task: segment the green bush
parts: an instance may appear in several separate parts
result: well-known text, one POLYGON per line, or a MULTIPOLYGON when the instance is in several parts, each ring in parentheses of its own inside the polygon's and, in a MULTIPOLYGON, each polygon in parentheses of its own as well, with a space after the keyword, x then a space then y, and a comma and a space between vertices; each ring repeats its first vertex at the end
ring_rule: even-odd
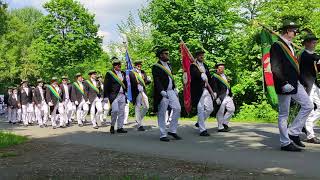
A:
POLYGON ((245 121, 249 121, 264 122, 273 123, 277 122, 277 116, 278 114, 276 110, 274 110, 270 104, 268 104, 266 100, 264 100, 259 103, 254 102, 251 104, 247 104, 243 103, 243 104, 240 108, 240 110, 238 114, 236 115, 236 119, 242 120, 245 121))

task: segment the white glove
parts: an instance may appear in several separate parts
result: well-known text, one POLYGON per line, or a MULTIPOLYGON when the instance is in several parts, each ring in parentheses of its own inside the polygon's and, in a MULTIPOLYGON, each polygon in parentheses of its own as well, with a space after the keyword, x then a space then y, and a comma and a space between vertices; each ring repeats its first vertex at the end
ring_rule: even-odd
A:
POLYGON ((208 79, 206 74, 204 72, 203 74, 202 72, 201 77, 203 81, 207 81, 208 79))
POLYGON ((90 104, 91 104, 89 100, 85 103, 90 104))
POLYGON ((295 88, 290 84, 288 83, 282 87, 282 91, 285 93, 288 93, 294 90, 295 88))
POLYGON ((49 106, 53 106, 54 104, 51 102, 48 103, 49 106))
POLYGON ((149 76, 147 76, 147 81, 150 81, 151 83, 151 77, 149 76))
POLYGON ((75 105, 79 105, 78 101, 75 101, 75 105))
POLYGON ((221 102, 220 98, 217 98, 216 100, 216 104, 219 105, 221 104, 221 102))
POLYGON ((167 92, 165 91, 161 91, 161 95, 166 98, 167 98, 167 92))
POLYGON ((138 83, 138 88, 139 92, 143 92, 144 88, 143 90, 143 86, 142 86, 139 84, 138 83))
POLYGON ((108 98, 104 98, 103 100, 106 104, 109 100, 108 98))
POLYGON ((174 89, 176 95, 178 96, 179 92, 177 88, 174 89))

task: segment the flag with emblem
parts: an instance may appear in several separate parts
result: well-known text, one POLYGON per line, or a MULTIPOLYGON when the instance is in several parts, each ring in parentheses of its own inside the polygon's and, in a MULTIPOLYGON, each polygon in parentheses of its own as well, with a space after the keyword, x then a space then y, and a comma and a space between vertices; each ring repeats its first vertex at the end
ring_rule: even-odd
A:
POLYGON ((134 69, 133 68, 132 62, 129 55, 128 50, 126 50, 126 54, 125 56, 127 68, 126 69, 126 73, 127 89, 127 97, 130 102, 132 102, 132 94, 131 90, 130 75, 129 77, 130 72, 134 69))

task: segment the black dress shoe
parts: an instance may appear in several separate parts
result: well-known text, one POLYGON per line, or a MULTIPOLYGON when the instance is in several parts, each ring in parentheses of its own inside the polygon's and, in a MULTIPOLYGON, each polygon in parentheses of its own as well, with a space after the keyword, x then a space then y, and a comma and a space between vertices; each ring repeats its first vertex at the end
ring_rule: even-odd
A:
POLYGON ((173 137, 177 140, 181 140, 182 138, 175 133, 168 132, 168 136, 169 135, 173 137))
POLYGON ((83 124, 78 124, 79 127, 83 127, 83 124))
POLYGON ((306 147, 305 146, 301 141, 299 137, 300 136, 293 136, 289 134, 289 138, 298 146, 302 147, 306 147))
POLYGON ((110 129, 110 133, 113 134, 115 133, 114 126, 111 126, 110 129))
POLYGON ((292 143, 289 143, 291 144, 281 147, 282 152, 283 151, 287 151, 296 152, 301 152, 299 151, 303 150, 297 147, 292 143))
POLYGON ((199 123, 197 123, 199 122, 195 123, 195 127, 199 128, 199 123))
POLYGON ((229 126, 225 124, 222 124, 224 128, 225 129, 229 129, 229 126))
POLYGON ((9 125, 10 124, 13 122, 9 121, 9 125))
POLYGON ((320 144, 320 139, 317 138, 317 137, 313 137, 315 138, 307 139, 305 142, 316 144, 320 144))
POLYGON ((97 126, 92 127, 95 129, 99 129, 99 127, 97 126))
POLYGON ((42 125, 40 125, 40 128, 44 128, 44 126, 42 125))
POLYGON ((56 126, 53 126, 53 129, 56 129, 56 126))
POLYGON ((200 135, 201 136, 210 136, 210 135, 207 131, 206 129, 205 131, 201 132, 200 135))
POLYGON ((117 133, 127 133, 127 131, 126 131, 122 128, 118 129, 117 128, 117 133))
POLYGON ((171 140, 167 137, 164 137, 160 138, 160 141, 169 142, 171 140))
POLYGON ((229 132, 231 130, 229 129, 219 129, 218 132, 229 132))
POLYGON ((145 128, 142 126, 141 125, 138 129, 138 131, 145 131, 145 128))
POLYGON ((16 122, 11 123, 14 124, 16 124, 16 122))

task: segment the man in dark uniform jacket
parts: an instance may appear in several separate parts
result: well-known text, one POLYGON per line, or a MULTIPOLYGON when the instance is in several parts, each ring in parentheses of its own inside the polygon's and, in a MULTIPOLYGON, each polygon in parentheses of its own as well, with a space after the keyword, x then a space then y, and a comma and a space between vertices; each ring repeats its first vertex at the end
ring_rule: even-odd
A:
POLYGON ((79 127, 82 127, 85 120, 87 113, 88 115, 89 107, 87 103, 88 99, 86 92, 85 94, 83 82, 83 78, 81 73, 77 73, 76 76, 76 81, 72 83, 71 92, 71 101, 76 107, 76 117, 78 124, 79 127))
POLYGON ((10 94, 8 98, 8 107, 10 107, 11 111, 11 122, 14 124, 16 124, 17 120, 17 113, 19 106, 19 100, 18 91, 16 87, 12 87, 11 90, 14 90, 10 94))
POLYGON ((69 78, 66 76, 62 76, 62 83, 60 84, 60 88, 62 92, 62 101, 64 108, 64 114, 60 114, 60 116, 63 116, 65 126, 71 126, 72 122, 71 115, 72 115, 73 107, 72 103, 70 99, 71 99, 71 84, 69 82, 69 78))
MULTIPOLYGON (((58 80, 56 77, 52 77, 50 85, 47 85, 46 92, 46 101, 48 104, 50 108, 51 116, 51 120, 53 129, 56 129, 57 124, 56 123, 58 119, 59 116, 57 116, 57 112, 58 110, 59 114, 63 114, 64 112, 64 110, 62 102, 62 92, 58 84, 58 80)), ((60 124, 63 128, 63 120, 60 119, 60 124)))
POLYGON ((45 125, 46 127, 47 120, 48 118, 49 108, 45 100, 45 90, 43 87, 43 81, 42 79, 38 79, 37 81, 38 85, 34 90, 34 95, 35 111, 36 118, 38 122, 38 124, 42 129, 45 125))
POLYGON ((12 87, 8 87, 7 94, 5 94, 4 99, 4 103, 7 104, 7 115, 8 113, 7 118, 9 123, 12 123, 12 112, 11 107, 9 103, 9 98, 13 91, 13 88, 12 87))
POLYGON ((175 84, 172 73, 171 66, 168 61, 169 61, 169 50, 165 48, 161 48, 157 51, 156 56, 160 59, 152 68, 152 72, 154 84, 154 106, 153 111, 157 112, 159 129, 160 129, 160 141, 167 142, 171 140, 167 137, 167 134, 175 138, 175 139, 180 140, 181 138, 177 133, 178 120, 180 117, 181 108, 178 96, 178 91, 175 84), (166 128, 166 113, 169 106, 172 108, 172 119, 169 128, 169 132, 167 133, 166 128))
POLYGON ((234 113, 235 111, 235 107, 232 96, 232 92, 231 87, 229 83, 229 79, 227 77, 224 72, 225 68, 225 64, 223 63, 218 63, 215 65, 216 71, 212 77, 212 86, 214 90, 217 94, 217 98, 215 101, 218 110, 216 114, 216 116, 218 123, 218 132, 229 132, 230 130, 229 126, 228 126, 230 119, 234 113))
POLYGON ((301 84, 304 85, 312 103, 316 104, 316 109, 311 112, 307 120, 305 125, 307 136, 306 142, 317 144, 320 144, 320 140, 315 136, 314 127, 315 121, 320 118, 320 93, 319 84, 317 80, 318 66, 320 62, 320 57, 314 52, 317 44, 318 39, 314 34, 309 34, 304 37, 303 45, 305 47, 299 57, 300 63, 300 72, 301 70, 300 78, 301 84))
POLYGON ((22 120, 24 124, 24 126, 28 126, 29 123, 32 123, 32 115, 31 111, 33 107, 33 103, 32 90, 28 85, 28 81, 23 79, 21 83, 22 85, 19 91, 19 96, 20 102, 22 109, 22 120))
POLYGON ((88 99, 87 103, 90 104, 90 111, 91 121, 94 129, 98 129, 98 128, 101 124, 100 120, 100 116, 102 112, 102 93, 101 85, 100 81, 97 80, 97 72, 94 70, 90 70, 88 74, 90 76, 89 79, 84 81, 84 86, 85 92, 88 98, 88 99))
POLYGON ((210 116, 213 110, 213 101, 210 93, 209 92, 207 85, 211 84, 212 79, 207 65, 204 62, 204 56, 205 52, 201 50, 198 50, 195 54, 196 59, 195 62, 190 65, 191 85, 191 93, 192 105, 193 107, 197 107, 197 112, 198 120, 195 127, 199 127, 200 132, 200 136, 207 136, 211 135, 207 132, 205 125, 205 122, 210 116))
POLYGON ((300 70, 299 63, 295 55, 294 50, 292 46, 292 39, 296 36, 297 30, 297 25, 293 22, 287 22, 283 25, 280 39, 271 46, 270 53, 270 60, 273 77, 276 93, 278 94, 279 112, 278 119, 278 123, 280 134, 281 150, 288 151, 301 151, 301 148, 297 147, 298 146, 302 147, 306 146, 300 141, 299 135, 306 121, 306 120, 313 108, 313 105, 308 96, 303 86, 299 83, 300 70), (289 114, 290 104, 291 99, 295 100, 301 107, 300 111, 288 129, 287 122, 289 114), (293 145, 292 140, 294 143, 293 145))
POLYGON ((137 60, 134 63, 135 68, 130 72, 130 78, 132 97, 132 102, 135 106, 135 115, 136 121, 138 124, 138 131, 145 131, 145 130, 142 124, 142 121, 147 112, 149 108, 149 103, 146 90, 146 85, 150 84, 151 82, 144 71, 142 69, 142 61, 137 60))
POLYGON ((127 131, 123 129, 124 120, 125 116, 125 112, 124 111, 127 99, 125 94, 127 90, 127 84, 125 72, 121 71, 121 62, 118 58, 114 57, 112 58, 113 64, 113 68, 112 70, 107 72, 105 76, 104 87, 104 101, 107 102, 109 101, 111 105, 111 122, 110 133, 113 134, 115 133, 114 127, 116 122, 117 122, 117 133, 127 133, 127 131))

